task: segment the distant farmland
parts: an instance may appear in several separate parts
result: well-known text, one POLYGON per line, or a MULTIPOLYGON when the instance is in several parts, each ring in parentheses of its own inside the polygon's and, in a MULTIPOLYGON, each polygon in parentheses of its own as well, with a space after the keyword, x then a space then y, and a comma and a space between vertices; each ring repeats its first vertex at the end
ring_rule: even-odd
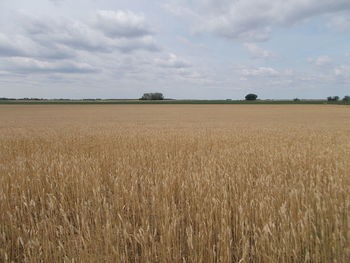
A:
POLYGON ((302 104, 321 105, 327 104, 336 105, 350 105, 350 101, 341 101, 313 100, 301 100, 297 101, 289 100, 257 100, 253 101, 239 100, 155 100, 151 101, 145 100, 128 99, 122 100, 114 99, 116 100, 97 100, 93 99, 79 100, 24 100, 0 100, 0 104, 29 104, 37 105, 56 104, 95 104, 202 104, 206 105, 215 104, 249 104, 247 105, 254 104, 278 104, 289 104, 304 105, 302 104))
MULTIPOLYGON (((350 107, 337 105, 97 105, 0 105, 0 262, 233 262, 348 262, 350 255, 350 107)), ((236 101, 219 101, 223 103, 241 103, 236 101)))

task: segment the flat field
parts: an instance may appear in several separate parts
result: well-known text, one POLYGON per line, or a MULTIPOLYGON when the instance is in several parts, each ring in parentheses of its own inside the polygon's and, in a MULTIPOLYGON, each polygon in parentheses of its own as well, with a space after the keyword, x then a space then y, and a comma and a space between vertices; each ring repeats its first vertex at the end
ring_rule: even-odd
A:
POLYGON ((194 262, 349 262, 350 248, 350 107, 333 105, 0 105, 0 262, 194 262))

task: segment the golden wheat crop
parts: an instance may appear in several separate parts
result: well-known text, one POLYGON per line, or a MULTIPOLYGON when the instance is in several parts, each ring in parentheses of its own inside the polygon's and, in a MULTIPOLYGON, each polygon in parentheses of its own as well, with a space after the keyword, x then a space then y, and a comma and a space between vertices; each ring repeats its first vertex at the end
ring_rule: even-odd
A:
POLYGON ((218 105, 214 106, 190 105, 176 105, 32 106, 0 106, 0 262, 197 262, 350 262, 350 107, 342 106, 260 105, 218 105))

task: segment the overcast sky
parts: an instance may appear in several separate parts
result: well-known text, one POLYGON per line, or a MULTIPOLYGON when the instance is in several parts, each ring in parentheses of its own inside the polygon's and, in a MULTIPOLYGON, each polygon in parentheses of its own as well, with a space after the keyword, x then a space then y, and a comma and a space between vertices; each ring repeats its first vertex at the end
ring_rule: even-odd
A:
POLYGON ((117 0, 0 0, 0 97, 79 98, 138 98, 145 92, 162 92, 168 98, 224 99, 241 99, 248 93, 256 93, 261 98, 324 98, 331 95, 350 95, 350 0, 117 0))

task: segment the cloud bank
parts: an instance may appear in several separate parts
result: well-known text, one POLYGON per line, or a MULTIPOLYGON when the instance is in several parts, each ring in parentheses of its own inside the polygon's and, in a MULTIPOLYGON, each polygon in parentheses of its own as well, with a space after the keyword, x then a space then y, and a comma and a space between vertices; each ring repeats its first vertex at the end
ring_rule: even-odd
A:
MULTIPOLYGON (((194 30, 198 32, 208 32, 227 39, 237 39, 250 42, 255 41, 259 42, 269 40, 273 27, 289 27, 310 18, 326 14, 330 14, 350 9, 350 1, 346 0, 250 0, 241 1, 223 0, 194 0, 194 5, 190 6, 185 4, 181 5, 175 4, 166 4, 165 7, 174 14, 184 16, 191 17, 193 24, 194 30)), ((335 19, 330 25, 344 27, 344 19, 335 19)))
POLYGON ((39 0, 35 1, 5 0, 0 2, 0 97, 59 97, 82 98, 90 97, 113 98, 138 98, 145 92, 163 92, 167 97, 217 99, 230 98, 241 99, 248 93, 258 93, 260 98, 320 98, 332 95, 349 95, 350 75, 349 45, 350 41, 349 14, 350 4, 349 0, 246 0, 242 1, 216 0, 179 0, 89 1, 39 0))

